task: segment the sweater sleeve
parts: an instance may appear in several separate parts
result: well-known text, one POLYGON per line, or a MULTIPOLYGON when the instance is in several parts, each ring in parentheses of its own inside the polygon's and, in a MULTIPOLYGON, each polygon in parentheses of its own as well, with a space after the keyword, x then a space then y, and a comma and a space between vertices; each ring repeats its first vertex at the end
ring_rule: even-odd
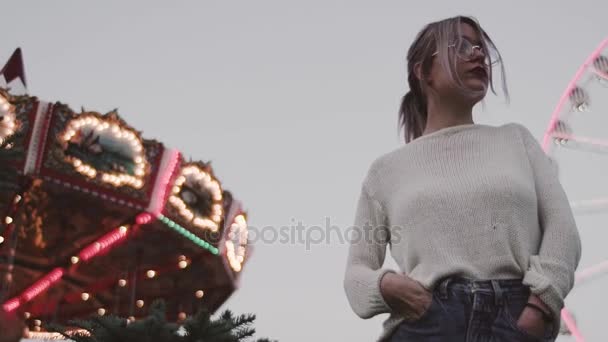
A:
POLYGON ((567 196, 559 180, 556 164, 547 156, 529 130, 523 126, 518 125, 534 175, 535 190, 537 195, 539 223, 543 233, 538 253, 530 257, 529 266, 524 276, 523 283, 531 287, 531 292, 537 295, 551 310, 555 318, 559 321, 565 298, 574 285, 575 271, 581 258, 581 243, 578 231, 567 196))
POLYGON ((350 244, 344 281, 344 286, 347 298, 354 312, 362 318, 370 318, 378 314, 390 312, 392 310, 385 301, 380 291, 380 281, 387 272, 395 272, 388 269, 381 269, 385 258, 386 246, 389 240, 389 234, 384 212, 379 202, 370 196, 364 182, 358 201, 354 224, 354 230, 350 238, 350 244))

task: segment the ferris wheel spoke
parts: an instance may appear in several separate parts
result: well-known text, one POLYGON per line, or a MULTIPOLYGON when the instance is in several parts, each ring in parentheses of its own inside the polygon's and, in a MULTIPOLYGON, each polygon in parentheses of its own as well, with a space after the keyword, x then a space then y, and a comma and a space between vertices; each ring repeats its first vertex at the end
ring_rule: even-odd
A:
POLYGON ((590 279, 608 272, 608 260, 602 262, 589 267, 577 272, 575 276, 575 286, 579 286, 590 280, 590 279))
POLYGON ((571 201, 570 204, 571 208, 575 214, 587 214, 596 213, 604 211, 608 211, 608 198, 598 198, 596 199, 585 200, 571 201))
POLYGON ((559 132, 555 132, 550 135, 554 140, 558 146, 567 148, 584 150, 589 152, 602 153, 608 153, 608 140, 599 139, 587 137, 582 137, 571 134, 559 132))

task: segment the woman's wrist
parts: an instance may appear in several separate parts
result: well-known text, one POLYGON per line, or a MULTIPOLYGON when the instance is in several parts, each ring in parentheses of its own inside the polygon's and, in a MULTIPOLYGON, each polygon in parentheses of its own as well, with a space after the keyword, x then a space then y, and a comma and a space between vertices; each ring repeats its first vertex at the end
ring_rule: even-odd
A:
POLYGON ((398 275, 393 272, 386 272, 382 277, 380 281, 380 291, 383 298, 388 305, 394 310, 396 305, 395 297, 397 285, 396 286, 397 280, 398 275))
POLYGON ((540 313, 545 321, 552 321, 554 317, 553 316, 549 307, 537 296, 533 294, 531 294, 526 305, 526 306, 531 308, 534 309, 540 313))

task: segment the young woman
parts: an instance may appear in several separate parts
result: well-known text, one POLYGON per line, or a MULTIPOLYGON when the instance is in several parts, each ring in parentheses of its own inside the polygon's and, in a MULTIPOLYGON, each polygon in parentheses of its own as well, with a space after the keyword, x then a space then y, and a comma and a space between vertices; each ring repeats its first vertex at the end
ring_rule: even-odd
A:
POLYGON ((490 38, 473 18, 459 16, 428 24, 418 35, 407 54, 409 92, 404 96, 400 112, 400 122, 405 134, 406 145, 375 159, 363 181, 354 222, 360 233, 351 242, 344 283, 346 294, 354 312, 364 319, 383 313, 389 313, 380 341, 553 341, 557 337, 564 300, 572 287, 581 252, 579 234, 565 193, 559 181, 556 169, 529 131, 520 124, 511 123, 496 127, 472 123, 472 107, 483 99, 492 83, 492 68, 500 66, 505 93, 504 71, 498 51, 490 38), (395 271, 382 268, 387 244, 400 270, 395 271))

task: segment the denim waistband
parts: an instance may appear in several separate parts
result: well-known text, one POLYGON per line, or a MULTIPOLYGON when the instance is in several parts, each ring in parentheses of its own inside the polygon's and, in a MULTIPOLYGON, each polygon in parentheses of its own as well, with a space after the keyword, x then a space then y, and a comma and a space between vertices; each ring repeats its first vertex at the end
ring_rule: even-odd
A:
POLYGON ((503 279, 477 280, 456 276, 452 276, 441 279, 436 288, 439 295, 443 298, 448 298, 448 288, 459 288, 471 294, 474 294, 479 292, 488 294, 493 296, 497 305, 502 304, 502 299, 506 296, 515 294, 520 295, 525 295, 529 294, 529 287, 523 284, 521 279, 503 279))

